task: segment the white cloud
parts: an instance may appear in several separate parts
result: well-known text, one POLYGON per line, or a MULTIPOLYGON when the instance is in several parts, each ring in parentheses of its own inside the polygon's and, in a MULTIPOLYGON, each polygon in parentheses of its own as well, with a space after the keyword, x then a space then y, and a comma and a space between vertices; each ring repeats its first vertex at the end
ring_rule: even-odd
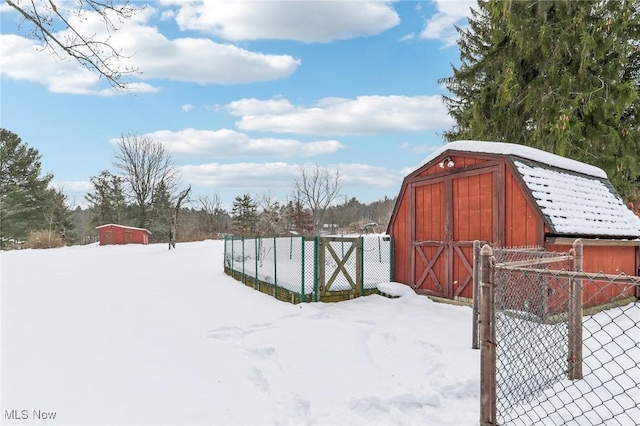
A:
MULTIPOLYGON (((86 34, 95 34, 96 39, 106 40, 117 50, 121 50, 124 58, 120 63, 110 63, 114 66, 138 68, 143 74, 132 74, 131 92, 147 92, 159 90, 149 84, 135 80, 163 79, 204 84, 221 84, 226 85, 267 81, 287 77, 299 67, 300 61, 288 55, 275 55, 249 51, 232 45, 217 43, 205 38, 187 38, 169 39, 159 32, 157 27, 146 25, 155 12, 153 8, 147 8, 122 24, 118 32, 108 33, 96 13, 86 13, 83 20, 73 16, 69 17, 71 24, 86 34)), ((0 55, 3 59, 1 72, 10 78, 33 81, 47 86, 50 91, 61 93, 111 95, 115 93, 100 80, 97 73, 90 72, 76 61, 61 55, 57 57, 33 40, 16 35, 0 35, 0 55)), ((65 37, 64 31, 58 35, 65 37)))
POLYGON ((82 208, 87 208, 88 204, 85 198, 86 194, 93 191, 93 186, 90 181, 58 181, 54 180, 49 185, 51 188, 62 189, 63 193, 67 196, 67 205, 73 209, 78 206, 82 208))
POLYGON ((194 105, 190 104, 184 104, 186 105, 182 105, 182 109, 184 112, 188 112, 192 110, 194 107, 194 105))
MULTIPOLYGON (((99 88, 99 78, 97 74, 89 71, 75 62, 61 59, 32 41, 23 37, 9 34, 10 35, 0 35, 0 56, 3 60, 0 72, 13 79, 24 80, 40 83, 47 86, 51 92, 58 93, 101 95, 107 96, 118 93, 108 88, 99 88)), ((131 92, 152 92, 158 90, 145 83, 134 83, 131 88, 131 92)))
POLYGON ((331 140, 305 142, 289 139, 267 138, 251 138, 242 133, 227 129, 222 129, 214 131, 208 130, 199 130, 190 128, 175 132, 166 130, 162 130, 143 135, 163 144, 170 153, 179 156, 205 156, 209 158, 227 158, 241 156, 267 156, 290 157, 306 157, 334 153, 345 147, 339 141, 331 140))
POLYGON ((415 38, 415 33, 410 33, 404 36, 399 39, 400 42, 404 42, 412 40, 415 38))
POLYGON ((249 189, 256 192, 262 192, 274 189, 287 189, 292 187, 294 177, 298 175, 298 166, 280 162, 272 163, 241 163, 227 164, 213 163, 198 165, 187 165, 179 167, 183 180, 193 184, 206 187, 244 190, 249 189))
POLYGON ((344 164, 340 166, 340 174, 343 180, 343 186, 352 187, 389 188, 396 188, 400 186, 405 175, 400 171, 384 167, 374 166, 363 164, 344 164))
POLYGON ((393 1, 230 1, 195 0, 187 2, 180 0, 162 0, 161 5, 176 5, 180 8, 176 14, 176 20, 181 29, 201 31, 232 41, 268 39, 294 40, 305 42, 329 42, 334 40, 347 39, 378 34, 399 24, 400 20, 392 5, 393 1))
MULTIPOLYGON (((272 191, 287 191, 293 187, 294 179, 299 176, 301 166, 309 166, 301 164, 291 164, 283 162, 265 163, 248 163, 225 164, 215 163, 181 166, 180 170, 184 181, 197 185, 205 187, 241 190, 250 190, 257 193, 264 193, 272 191)), ((345 188, 361 187, 386 189, 399 187, 404 177, 403 171, 361 164, 337 164, 324 167, 331 173, 338 169, 345 188)))
POLYGON ((255 99, 245 99, 227 104, 226 108, 230 114, 242 117, 235 123, 240 129, 250 131, 266 131, 282 133, 329 135, 369 134, 402 131, 414 131, 445 128, 453 124, 439 95, 410 97, 406 96, 375 96, 362 96, 355 99, 327 98, 320 100, 314 107, 308 108, 292 105, 284 99, 263 101, 255 99))
POLYGON ((456 44, 458 36, 454 26, 464 20, 470 15, 470 10, 478 5, 476 0, 434 0, 438 12, 428 19, 420 36, 425 39, 435 39, 442 40, 446 46, 452 46, 456 44))

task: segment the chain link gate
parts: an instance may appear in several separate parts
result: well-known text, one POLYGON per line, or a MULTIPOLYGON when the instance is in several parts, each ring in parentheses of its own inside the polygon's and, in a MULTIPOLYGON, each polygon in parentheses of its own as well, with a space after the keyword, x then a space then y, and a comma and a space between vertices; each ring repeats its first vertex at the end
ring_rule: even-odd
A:
POLYGON ((553 253, 530 249, 492 249, 487 245, 482 248, 480 262, 481 425, 510 424, 521 425, 540 424, 558 425, 571 424, 638 424, 640 417, 640 304, 637 299, 640 277, 582 273, 582 245, 578 239, 570 253, 553 253), (607 295, 607 303, 601 303, 603 295, 607 295))

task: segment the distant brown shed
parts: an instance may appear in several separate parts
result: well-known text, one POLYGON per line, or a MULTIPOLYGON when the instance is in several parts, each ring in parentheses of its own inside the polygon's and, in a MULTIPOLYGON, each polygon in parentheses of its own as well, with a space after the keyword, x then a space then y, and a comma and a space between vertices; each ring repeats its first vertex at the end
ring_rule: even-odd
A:
POLYGON ((387 232, 394 238, 394 280, 414 287, 416 292, 452 299, 468 299, 473 297, 472 273, 474 240, 505 247, 539 246, 551 251, 568 251, 575 238, 581 238, 584 244, 584 271, 615 274, 640 275, 640 219, 627 208, 601 169, 539 150, 514 144, 470 141, 448 143, 427 158, 422 165, 404 179, 387 232))
POLYGON ((145 245, 148 244, 150 232, 146 229, 113 224, 108 224, 96 227, 99 233, 99 237, 100 245, 125 244, 141 244, 145 245))

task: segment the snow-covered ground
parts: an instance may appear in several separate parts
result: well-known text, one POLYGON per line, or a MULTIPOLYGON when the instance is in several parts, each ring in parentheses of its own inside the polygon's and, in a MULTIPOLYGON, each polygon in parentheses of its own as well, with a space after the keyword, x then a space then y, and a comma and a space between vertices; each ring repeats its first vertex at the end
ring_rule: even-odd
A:
MULTIPOLYGON (((410 292, 395 300, 375 295, 335 304, 313 303, 293 306, 245 286, 223 274, 223 241, 178 244, 177 249, 168 251, 166 245, 90 246, 0 253, 0 275, 2 279, 1 420, 3 424, 121 424, 375 424, 476 425, 479 420, 479 352, 471 349, 471 308, 436 303, 410 292)), ((630 349, 638 351, 638 327, 629 329, 630 349)), ((636 325, 640 319, 640 307, 631 313, 636 325)), ((608 332, 605 339, 619 339, 608 332)))
POLYGON ((180 244, 169 252, 166 245, 92 246, 7 252, 0 255, 2 286, 2 423, 10 424, 432 424, 473 425, 479 421, 479 353, 471 348, 471 309, 440 304, 418 296, 389 299, 376 295, 336 304, 288 304, 251 289, 223 274, 223 242, 219 241, 180 244), (55 420, 36 420, 33 415, 55 412, 55 420))

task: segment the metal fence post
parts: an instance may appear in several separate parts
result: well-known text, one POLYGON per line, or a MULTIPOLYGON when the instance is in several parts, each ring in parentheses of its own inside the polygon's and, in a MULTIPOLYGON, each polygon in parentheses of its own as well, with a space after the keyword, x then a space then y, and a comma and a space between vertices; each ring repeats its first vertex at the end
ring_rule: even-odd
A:
POLYGON ((227 243, 228 237, 226 234, 224 237, 224 253, 223 266, 226 267, 227 261, 227 243))
POLYGON ((305 244, 304 237, 300 237, 301 245, 301 302, 306 302, 305 283, 305 244))
POLYGON ((490 246, 485 244, 482 248, 480 253, 481 257, 480 312, 481 367, 480 388, 480 424, 485 426, 497 424, 496 395, 496 351, 495 328, 495 313, 494 300, 492 250, 490 246))
MULTIPOLYGON (((582 355, 583 333, 582 320, 583 311, 582 302, 582 279, 571 278, 570 282, 568 338, 568 380, 575 380, 583 378, 582 367, 583 356, 582 355)), ((573 242, 573 248, 569 251, 573 257, 569 262, 570 271, 582 272, 583 264, 583 245, 582 240, 578 239, 573 242)))
POLYGON ((231 272, 231 276, 234 277, 235 265, 235 260, 234 249, 235 245, 234 241, 234 237, 232 234, 231 239, 231 261, 230 266, 231 272))
POLYGON ((473 266, 473 292, 472 331, 472 349, 480 349, 479 342, 478 329, 479 325, 478 321, 479 313, 479 292, 480 270, 480 241, 475 240, 473 244, 474 261, 473 266))
POLYGON ((274 267, 274 296, 277 300, 277 254, 276 252, 277 240, 275 236, 273 239, 274 244, 273 247, 274 267))
POLYGON ((254 285, 254 289, 259 289, 259 283, 258 278, 259 280, 258 267, 258 257, 259 255, 258 240, 259 239, 254 237, 255 258, 255 274, 254 285))
POLYGON ((245 237, 243 236, 241 242, 242 240, 242 277, 241 281, 242 283, 246 283, 245 268, 245 262, 246 258, 245 253, 245 237))
POLYGON ((360 296, 364 296, 364 239, 361 235, 358 239, 356 243, 356 277, 357 283, 360 288, 360 296))
POLYGON ((394 280, 394 242, 393 238, 389 237, 389 246, 390 254, 389 258, 390 264, 390 276, 389 278, 392 283, 394 280))
POLYGON ((317 302, 319 301, 319 282, 320 278, 319 273, 319 253, 320 249, 319 244, 319 237, 315 235, 314 240, 314 301, 317 302))

